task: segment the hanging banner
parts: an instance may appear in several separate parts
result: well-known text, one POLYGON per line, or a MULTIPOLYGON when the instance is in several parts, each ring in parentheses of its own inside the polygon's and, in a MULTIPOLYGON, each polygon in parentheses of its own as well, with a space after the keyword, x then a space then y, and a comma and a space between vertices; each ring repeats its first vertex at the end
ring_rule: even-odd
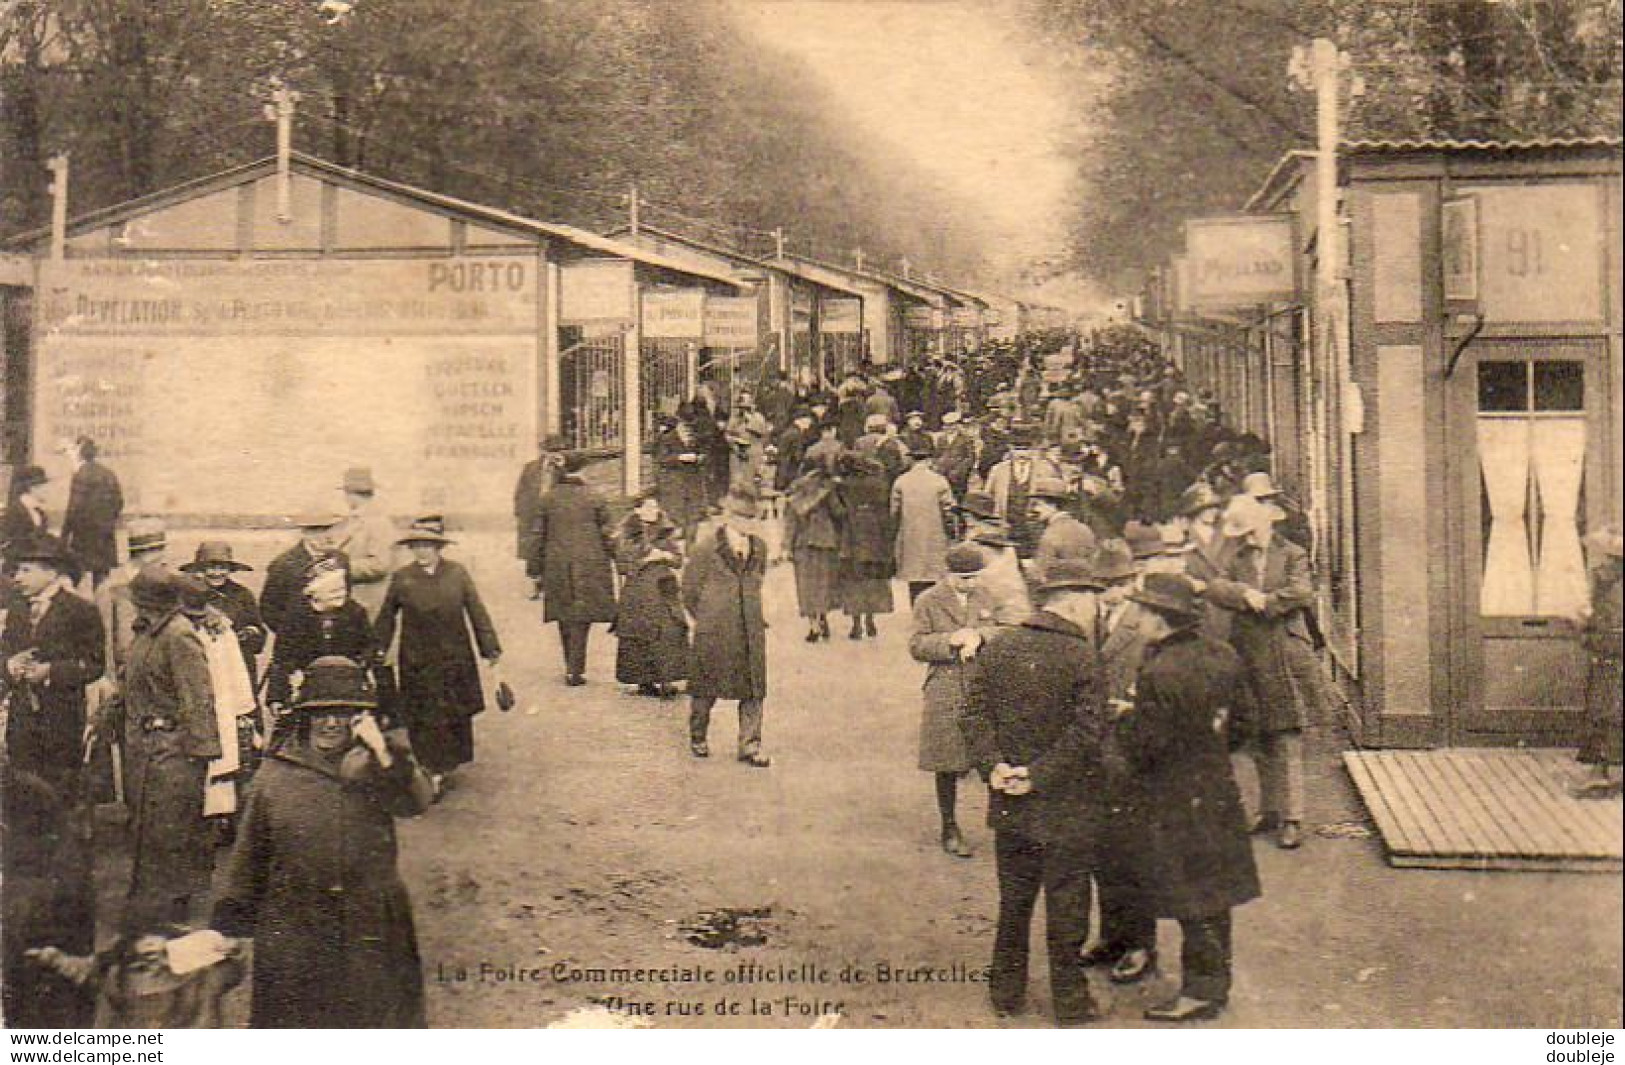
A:
POLYGON ((1188 220, 1185 224, 1186 246, 1190 285, 1184 302, 1191 308, 1210 310, 1247 307, 1294 300, 1297 295, 1293 249, 1293 224, 1291 215, 1237 215, 1188 220))
POLYGON ((820 332, 827 334, 856 334, 862 331, 862 301, 858 299, 849 299, 829 298, 821 301, 820 332))
POLYGON ((916 304, 906 308, 903 315, 905 324, 909 329, 920 331, 937 331, 944 328, 944 314, 942 309, 916 304))
POLYGON ((759 300, 755 297, 712 297, 705 300, 703 323, 703 346, 722 348, 751 348, 757 345, 759 314, 759 300))
POLYGON ((699 339, 704 331, 706 293, 700 289, 646 291, 642 295, 642 336, 652 339, 699 339))
POLYGON ((606 320, 631 321, 634 312, 633 297, 634 285, 633 264, 628 260, 604 259, 564 264, 561 268, 560 322, 567 325, 606 320))

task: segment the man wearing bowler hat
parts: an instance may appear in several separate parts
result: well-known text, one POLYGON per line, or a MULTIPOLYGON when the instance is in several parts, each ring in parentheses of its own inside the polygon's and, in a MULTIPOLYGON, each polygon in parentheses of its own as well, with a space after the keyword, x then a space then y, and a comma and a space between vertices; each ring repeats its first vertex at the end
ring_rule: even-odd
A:
POLYGON ((292 523, 301 531, 301 541, 279 555, 268 565, 260 599, 260 611, 263 620, 274 634, 285 626, 302 599, 309 571, 317 562, 334 558, 348 575, 349 559, 336 545, 335 529, 343 523, 343 516, 325 508, 315 507, 296 515, 292 523))
POLYGON ((352 467, 344 472, 341 485, 349 513, 332 534, 333 544, 349 558, 352 597, 366 609, 369 619, 376 619, 384 598, 389 578, 395 569, 395 530, 387 517, 373 509, 377 488, 370 467, 352 467))
POLYGON ((1185 1023, 1214 1016, 1226 1006, 1231 986, 1231 909, 1259 896, 1261 891, 1230 760, 1227 736, 1231 709, 1241 681, 1241 663, 1232 648, 1200 634, 1201 604, 1188 577, 1158 572, 1147 576, 1132 600, 1145 611, 1142 627, 1149 640, 1135 686, 1133 706, 1117 716, 1114 738, 1140 811, 1140 900, 1149 916, 1178 919, 1182 930, 1181 987, 1177 998, 1144 1011, 1148 1020, 1185 1023))
POLYGON ((752 768, 768 768, 771 760, 761 753, 762 724, 767 687, 765 622, 762 603, 762 584, 768 562, 765 541, 748 531, 749 523, 758 516, 758 500, 753 496, 735 491, 722 499, 722 512, 713 533, 696 545, 682 576, 683 605, 693 619, 693 652, 689 684, 690 704, 690 753, 697 758, 709 757, 708 735, 712 708, 718 699, 737 699, 739 716, 737 759, 752 768))
POLYGON ((978 652, 979 669, 972 670, 965 712, 960 721, 972 762, 990 786, 988 823, 994 830, 1000 906, 989 983, 992 1006, 1001 1016, 1019 1013, 1025 1005, 1031 919, 1040 890, 1045 896, 1050 983, 1056 1020, 1063 1025, 1084 1024, 1101 1016, 1088 985, 1081 953, 1089 935, 1092 867, 1100 818, 1100 742, 1107 726, 1099 659, 1092 635, 1100 583, 1085 562, 1055 562, 1039 589, 1040 609, 1020 625, 1000 630, 978 652))

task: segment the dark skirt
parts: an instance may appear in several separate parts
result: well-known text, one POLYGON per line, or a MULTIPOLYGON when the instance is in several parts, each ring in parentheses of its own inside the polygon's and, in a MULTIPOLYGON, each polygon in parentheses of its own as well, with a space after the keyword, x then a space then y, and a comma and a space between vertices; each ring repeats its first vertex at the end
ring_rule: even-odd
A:
POLYGON ((850 615, 891 613, 894 609, 890 577, 869 576, 864 566, 844 565, 841 571, 838 586, 838 595, 843 612, 850 615))
POLYGON ((615 627, 617 638, 616 678, 620 683, 642 685, 666 684, 685 679, 689 673, 689 642, 688 625, 681 606, 677 576, 671 566, 651 565, 641 568, 624 582, 615 627))
POLYGON ((203 813, 203 794, 208 763, 185 753, 182 735, 177 731, 154 731, 132 736, 126 746, 126 780, 132 816, 133 863, 126 920, 132 927, 153 922, 186 922, 188 901, 207 896, 214 855, 203 813))
POLYGON ((1588 672, 1585 695, 1585 733, 1577 758, 1582 763, 1600 765, 1620 765, 1622 760, 1622 718, 1625 713, 1621 660, 1593 653, 1588 672))
POLYGON ((840 561, 836 550, 810 547, 797 547, 792 555, 799 615, 805 618, 817 618, 838 608, 837 588, 840 561))
POLYGON ((434 716, 415 717, 409 722, 408 731, 415 756, 426 771, 432 774, 444 774, 474 760, 473 717, 434 716))

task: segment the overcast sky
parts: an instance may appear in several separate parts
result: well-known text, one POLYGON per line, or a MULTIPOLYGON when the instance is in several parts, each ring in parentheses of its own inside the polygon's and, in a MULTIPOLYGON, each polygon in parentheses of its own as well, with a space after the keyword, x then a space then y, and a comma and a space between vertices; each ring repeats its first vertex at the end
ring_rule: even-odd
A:
POLYGON ((742 24, 766 43, 805 59, 826 80, 860 131, 899 145, 948 188, 977 205, 990 259, 1011 288, 1025 267, 1061 256, 1073 192, 1073 169, 1058 147, 1076 126, 1054 72, 1038 66, 1013 35, 1014 27, 999 0, 739 0, 732 6, 742 24))

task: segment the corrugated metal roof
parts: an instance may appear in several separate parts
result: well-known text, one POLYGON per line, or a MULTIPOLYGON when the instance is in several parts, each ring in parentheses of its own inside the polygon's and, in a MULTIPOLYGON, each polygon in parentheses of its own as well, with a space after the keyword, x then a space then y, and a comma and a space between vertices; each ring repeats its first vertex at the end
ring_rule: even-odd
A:
POLYGON ((1618 136, 1593 136, 1589 137, 1545 138, 1510 140, 1455 139, 1445 138, 1433 139, 1349 140, 1341 144, 1341 150, 1353 153, 1409 152, 1422 151, 1445 152, 1510 152, 1599 148, 1620 148, 1624 142, 1618 136))

